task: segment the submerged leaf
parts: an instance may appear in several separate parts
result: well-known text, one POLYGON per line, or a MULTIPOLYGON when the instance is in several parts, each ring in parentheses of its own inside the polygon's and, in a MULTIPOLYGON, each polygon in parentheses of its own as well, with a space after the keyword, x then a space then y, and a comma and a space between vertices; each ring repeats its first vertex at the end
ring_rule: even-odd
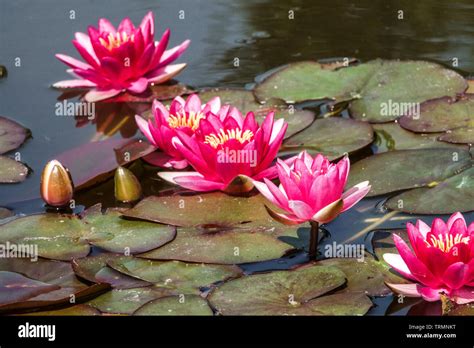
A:
POLYGON ((24 164, 20 162, 5 156, 0 156, 0 183, 17 183, 21 182, 25 180, 29 172, 28 168, 24 164))
POLYGON ((22 145, 26 139, 29 135, 29 130, 25 128, 16 122, 7 118, 0 116, 0 154, 3 154, 7 152, 15 149, 22 145))

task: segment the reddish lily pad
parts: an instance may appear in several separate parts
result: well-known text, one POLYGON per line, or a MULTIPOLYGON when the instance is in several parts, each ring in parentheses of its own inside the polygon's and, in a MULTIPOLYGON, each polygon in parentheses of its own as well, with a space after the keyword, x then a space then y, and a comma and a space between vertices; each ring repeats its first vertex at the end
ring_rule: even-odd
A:
POLYGON ((363 294, 352 293, 322 296, 327 293, 342 286, 346 281, 344 272, 335 267, 311 265, 302 267, 289 271, 278 271, 269 273, 253 275, 226 282, 211 293, 208 300, 218 312, 224 315, 364 315, 372 305, 371 301, 363 294))
POLYGON ((304 149, 314 153, 321 153, 333 159, 340 157, 346 153, 353 152, 370 144, 373 140, 373 130, 369 123, 338 117, 323 119, 318 119, 309 127, 286 140, 283 145, 282 151, 294 150, 298 151, 304 149))
POLYGON ((290 106, 281 100, 271 100, 263 104, 257 102, 252 92, 244 89, 222 89, 217 88, 201 91, 199 95, 203 102, 207 102, 214 97, 219 96, 223 104, 230 104, 238 108, 243 115, 251 111, 255 113, 257 122, 261 124, 268 113, 275 110, 275 119, 284 118, 288 124, 285 139, 307 127, 314 121, 314 113, 307 110, 300 110, 290 106))
POLYGON ((28 278, 18 273, 4 271, 0 271, 0 310, 6 305, 29 299, 38 295, 44 293, 59 289, 59 286, 42 282, 28 278))
POLYGON ((420 188, 404 192, 391 198, 386 202, 386 206, 390 209, 400 211, 417 214, 448 214, 456 212, 463 212, 474 211, 474 167, 473 167, 438 183, 434 186, 430 188, 420 188))
POLYGON ((130 289, 115 289, 93 299, 85 304, 89 305, 103 313, 116 314, 126 314, 131 315, 142 306, 152 300, 163 297, 174 295, 176 295, 172 290, 149 287, 130 289))
POLYGON ((135 278, 152 283, 153 283, 155 288, 161 288, 171 290, 178 294, 183 293, 188 294, 199 293, 201 288, 208 287, 215 283, 240 276, 242 272, 238 267, 234 266, 215 265, 205 264, 190 264, 177 261, 158 261, 129 257, 121 257, 123 258, 113 259, 108 261, 108 265, 120 272, 135 278))
POLYGON ((255 94, 258 100, 263 101, 273 98, 279 98, 289 102, 296 102, 329 98, 334 99, 356 99, 351 102, 350 109, 351 114, 354 118, 371 122, 384 122, 391 121, 403 116, 404 106, 423 102, 427 100, 445 96, 452 97, 467 90, 467 83, 461 75, 434 63, 422 61, 386 61, 378 59, 362 64, 336 70, 324 70, 320 64, 315 62, 303 62, 291 64, 271 75, 255 88, 255 94), (384 104, 388 108, 384 112, 384 104))
POLYGON ((6 208, 0 207, 0 220, 13 216, 14 216, 14 213, 8 209, 6 208))
POLYGON ((29 130, 25 128, 16 122, 7 118, 0 116, 0 155, 15 149, 22 145, 26 139, 29 135, 29 130))
POLYGON ((56 157, 70 172, 77 190, 84 189, 108 178, 118 166, 131 162, 154 151, 155 148, 146 143, 139 140, 121 139, 117 139, 113 138, 102 141, 88 143, 64 152, 56 157))
POLYGON ((351 169, 348 182, 347 187, 351 187, 360 182, 368 180, 372 187, 368 196, 373 196, 406 189, 429 186, 452 176, 470 166, 471 159, 468 151, 463 150, 439 149, 422 149, 418 150, 406 150, 392 151, 371 156, 355 163, 351 169))
POLYGON ((5 156, 0 156, 0 183, 18 183, 24 181, 29 173, 29 169, 24 164, 20 162, 5 156))
POLYGON ((133 315, 142 315, 146 316, 155 315, 165 315, 178 316, 182 315, 203 316, 212 316, 213 312, 206 300, 197 295, 184 295, 180 296, 173 296, 165 297, 153 300, 147 303, 137 310, 133 315))
POLYGON ((420 149, 433 148, 444 148, 459 149, 464 146, 449 144, 443 141, 438 141, 439 134, 416 134, 404 129, 396 122, 390 122, 392 123, 374 124, 372 126, 376 135, 374 143, 375 151, 377 153, 398 150, 420 149))
POLYGON ((100 204, 98 204, 88 209, 83 216, 83 222, 91 226, 91 231, 98 234, 98 238, 88 240, 92 244, 113 253, 132 253, 132 254, 144 252, 157 248, 169 242, 175 238, 176 232, 176 227, 144 221, 129 220, 122 218, 121 209, 108 209, 103 215, 100 204))
POLYGON ((21 314, 24 316, 97 316, 101 314, 99 311, 91 306, 83 304, 72 306, 64 309, 48 311, 44 311, 29 313, 21 314))

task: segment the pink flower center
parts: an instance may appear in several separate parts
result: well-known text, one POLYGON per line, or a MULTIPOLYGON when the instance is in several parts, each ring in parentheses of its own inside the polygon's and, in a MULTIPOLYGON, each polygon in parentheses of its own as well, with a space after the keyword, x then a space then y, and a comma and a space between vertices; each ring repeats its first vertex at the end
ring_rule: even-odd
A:
POLYGON ((199 112, 198 113, 192 112, 187 113, 183 111, 181 114, 174 115, 170 115, 168 119, 168 123, 171 128, 175 128, 188 127, 194 131, 196 131, 199 126, 200 121, 206 117, 203 114, 199 112))
POLYGON ((449 234, 440 234, 436 237, 434 234, 430 234, 429 238, 424 242, 430 247, 434 247, 446 253, 447 253, 452 249, 455 244, 461 243, 468 244, 470 239, 469 235, 464 237, 462 234, 455 234, 457 235, 449 234))
POLYGON ((221 145, 225 144, 228 140, 234 139, 238 141, 242 144, 253 139, 253 135, 252 131, 248 130, 242 131, 242 129, 237 128, 235 129, 230 129, 228 130, 220 129, 219 133, 216 134, 214 133, 205 136, 205 143, 211 145, 214 149, 221 145))
POLYGON ((125 32, 118 32, 114 35, 110 33, 105 40, 104 38, 99 38, 100 43, 106 48, 110 51, 121 46, 123 44, 130 41, 134 43, 134 34, 130 35, 130 36, 125 32))

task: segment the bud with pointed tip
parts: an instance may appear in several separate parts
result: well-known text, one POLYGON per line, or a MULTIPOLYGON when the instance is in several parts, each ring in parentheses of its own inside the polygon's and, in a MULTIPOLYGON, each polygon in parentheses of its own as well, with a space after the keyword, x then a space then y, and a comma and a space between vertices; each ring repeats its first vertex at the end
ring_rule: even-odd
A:
POLYGON ((142 191, 141 186, 138 180, 134 174, 129 170, 123 167, 118 167, 115 173, 114 181, 115 185, 115 197, 118 201, 125 202, 132 202, 137 200, 141 197, 142 191))
POLYGON ((74 187, 72 179, 68 170, 57 160, 49 161, 44 168, 41 177, 40 192, 43 199, 49 206, 60 207, 67 205, 72 199, 74 191, 74 187))

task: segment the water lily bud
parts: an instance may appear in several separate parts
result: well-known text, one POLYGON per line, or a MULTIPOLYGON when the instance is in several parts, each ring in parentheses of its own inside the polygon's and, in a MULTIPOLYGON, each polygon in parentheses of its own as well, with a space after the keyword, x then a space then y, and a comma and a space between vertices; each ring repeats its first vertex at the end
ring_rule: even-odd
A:
POLYGON ((141 197, 142 191, 141 186, 138 180, 134 174, 129 170, 122 167, 118 167, 115 173, 114 181, 115 183, 115 197, 118 201, 125 202, 132 202, 137 200, 141 197))
POLYGON ((67 205, 73 197, 74 187, 69 171, 57 160, 52 160, 46 164, 43 170, 41 178, 40 192, 43 199, 49 206, 59 207, 67 205))

